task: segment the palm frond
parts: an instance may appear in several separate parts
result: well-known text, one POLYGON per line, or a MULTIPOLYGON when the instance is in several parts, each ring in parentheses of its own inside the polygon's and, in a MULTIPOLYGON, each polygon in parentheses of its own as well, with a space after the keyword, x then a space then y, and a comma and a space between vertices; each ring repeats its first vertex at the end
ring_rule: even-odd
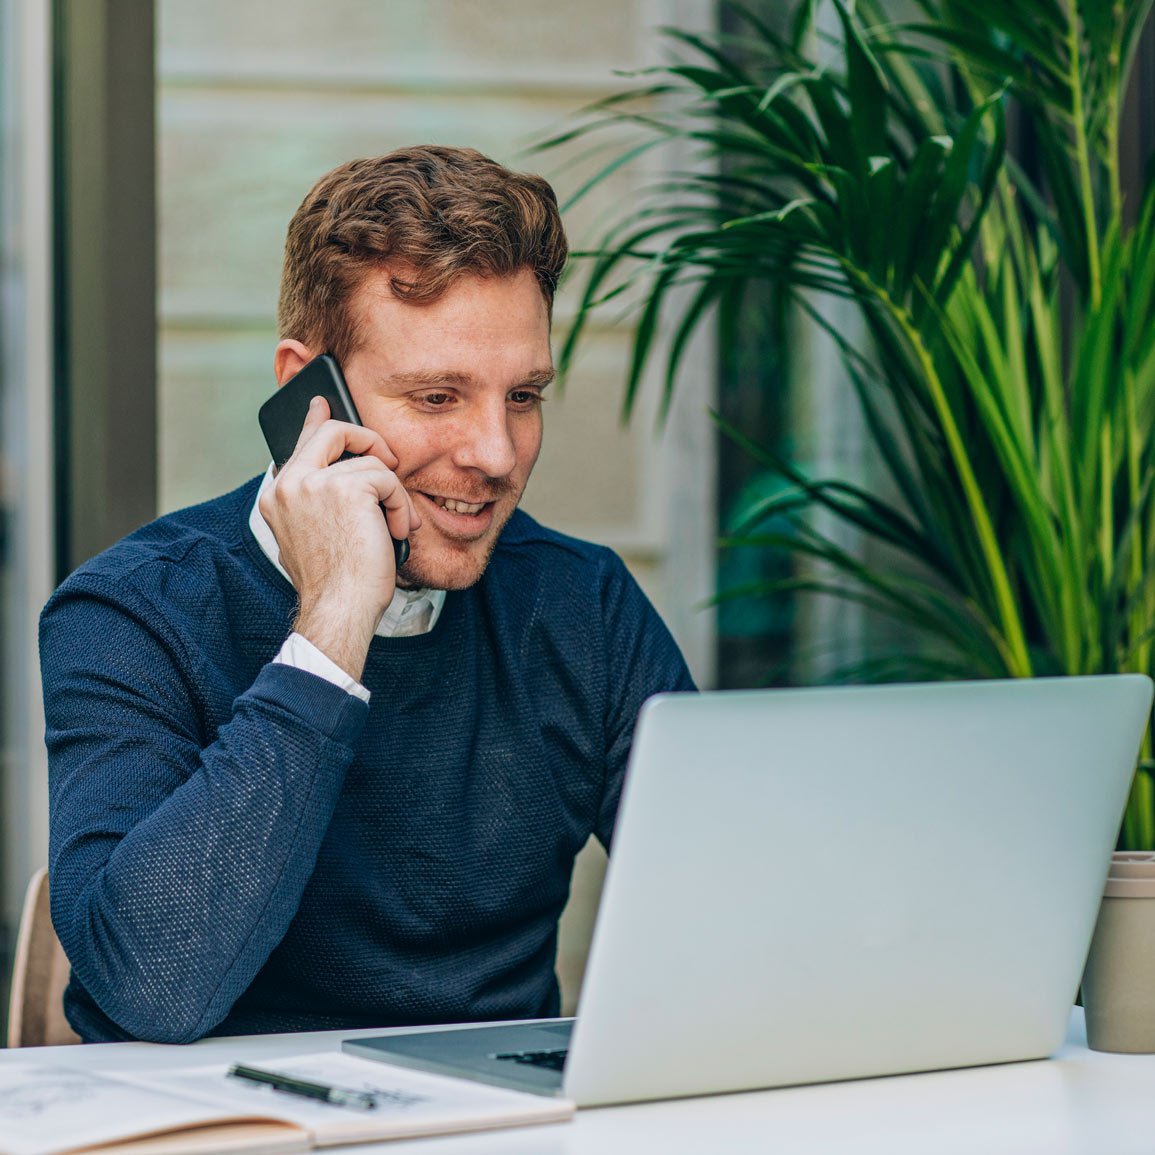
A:
MULTIPOLYGON (((842 677, 958 676, 1155 670, 1155 197, 1155 162, 1149 167, 1134 225, 1124 220, 1118 156, 1122 95, 1154 0, 915 0, 916 17, 891 18, 888 0, 794 0, 778 29, 735 7, 737 28, 724 38, 670 32, 673 60, 641 76, 634 92, 602 102, 549 144, 557 149, 605 139, 614 151, 577 190, 580 196, 644 153, 672 142, 694 154, 692 162, 655 183, 604 232, 588 260, 577 320, 563 347, 560 367, 569 367, 590 315, 608 302, 635 302, 632 352, 624 397, 628 414, 660 349, 664 412, 695 333, 717 316, 725 333, 737 325, 737 307, 764 284, 821 328, 839 353, 886 489, 818 476, 723 422, 728 439, 777 482, 737 508, 724 548, 769 550, 792 561, 792 572, 720 592, 719 600, 810 595, 841 598, 904 623, 922 641, 903 654, 868 655, 842 677), (1005 121, 1012 112, 1036 142, 1037 163, 1031 176, 1007 150, 1005 121), (851 301, 863 325, 851 336, 827 320, 820 301, 851 301), (869 563, 822 527, 831 521, 882 551, 885 563, 869 563)), ((1155 781, 1138 775, 1123 836, 1135 847, 1155 848, 1155 781)))

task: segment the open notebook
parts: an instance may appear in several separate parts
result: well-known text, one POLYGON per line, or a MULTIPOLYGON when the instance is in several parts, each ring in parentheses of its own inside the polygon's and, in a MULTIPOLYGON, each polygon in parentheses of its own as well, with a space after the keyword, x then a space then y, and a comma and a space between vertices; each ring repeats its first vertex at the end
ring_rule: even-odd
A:
POLYGON ((236 1152, 250 1155, 308 1150, 315 1147, 563 1121, 573 1116, 573 1104, 401 1069, 337 1053, 314 1053, 264 1063, 260 1066, 301 1079, 375 1093, 379 1102, 374 1110, 356 1110, 285 1094, 227 1076, 228 1065, 203 1066, 158 1074, 155 1070, 100 1074, 63 1065, 56 1053, 43 1061, 19 1061, 0 1064, 0 1155, 53 1155, 99 1149, 101 1154, 172 1155, 236 1152))

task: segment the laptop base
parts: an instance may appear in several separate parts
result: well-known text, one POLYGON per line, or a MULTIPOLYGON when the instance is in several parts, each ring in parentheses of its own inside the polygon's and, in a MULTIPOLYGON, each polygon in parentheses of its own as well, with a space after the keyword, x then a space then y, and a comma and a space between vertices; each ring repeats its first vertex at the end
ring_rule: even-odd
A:
POLYGON ((466 1078, 493 1085, 545 1095, 561 1095, 563 1070, 537 1064, 525 1058, 540 1052, 552 1053, 567 1048, 573 1024, 573 1019, 497 1026, 456 1027, 440 1031, 425 1031, 345 1040, 341 1046, 345 1053, 438 1074, 466 1078))

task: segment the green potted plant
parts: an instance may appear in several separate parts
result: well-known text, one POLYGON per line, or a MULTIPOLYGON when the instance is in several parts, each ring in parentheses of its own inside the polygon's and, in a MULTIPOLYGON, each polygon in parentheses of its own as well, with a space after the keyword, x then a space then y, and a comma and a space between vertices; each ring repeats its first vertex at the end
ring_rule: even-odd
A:
MULTIPOLYGON (((630 407, 649 360, 661 355, 669 393, 691 334, 713 315, 733 316, 754 286, 767 282, 826 330, 838 347, 885 483, 869 489, 840 478, 813 477, 730 428, 727 433, 787 484, 748 505, 729 534, 729 546, 773 546, 816 567, 743 594, 799 588, 854 600, 899 618, 930 645, 908 656, 907 671, 983 677, 1155 670, 1155 179, 1149 169, 1138 193, 1124 194, 1119 136, 1127 78, 1153 0, 921 0, 900 6, 876 0, 802 0, 778 29, 744 12, 738 34, 707 39, 671 31, 677 58, 632 90, 599 105, 557 144, 613 126, 639 134, 607 160, 603 175, 648 148, 672 141, 697 153, 695 165, 662 183, 608 227, 587 264, 578 317, 559 358, 563 370, 573 358, 589 315, 610 300, 640 300, 625 399, 630 407), (886 564, 869 564, 811 516, 819 508, 885 548, 886 564), (823 296, 851 301, 861 319, 861 339, 835 329, 822 309, 823 296), (1031 166, 1007 148, 1008 123, 1033 145, 1031 166)), ((1155 790, 1150 733, 1145 742, 1120 837, 1124 850, 1155 850, 1155 790)))

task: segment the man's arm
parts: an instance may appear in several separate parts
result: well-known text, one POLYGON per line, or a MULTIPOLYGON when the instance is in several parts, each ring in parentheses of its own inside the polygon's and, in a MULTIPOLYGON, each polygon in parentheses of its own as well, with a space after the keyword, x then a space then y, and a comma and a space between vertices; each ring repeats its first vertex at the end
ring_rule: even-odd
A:
MULTIPOLYGON (((42 623, 41 649, 50 765, 53 920, 79 980, 108 1017, 134 1038, 178 1042, 199 1038, 224 1018, 285 934, 314 866, 367 710, 364 703, 331 682, 287 665, 267 664, 218 733, 205 733, 199 653, 186 653, 163 605, 149 605, 130 589, 106 589, 93 577, 74 578, 48 605, 42 623)), ((326 404, 314 401, 297 447, 261 503, 300 598, 295 630, 355 680, 359 677, 377 621, 395 591, 394 553, 382 507, 399 537, 419 523, 393 471, 397 459, 375 432, 329 419, 326 404)))
POLYGON ((100 591, 96 583, 80 581, 52 599, 42 619, 41 646, 50 763, 52 900, 54 924, 78 978, 103 1011, 131 1037, 183 1043, 201 1037, 223 1019, 284 935, 311 874, 366 715, 366 704, 323 680, 286 666, 267 665, 235 703, 231 718, 206 746, 189 660, 159 626, 161 615, 127 601, 127 590, 100 591))

